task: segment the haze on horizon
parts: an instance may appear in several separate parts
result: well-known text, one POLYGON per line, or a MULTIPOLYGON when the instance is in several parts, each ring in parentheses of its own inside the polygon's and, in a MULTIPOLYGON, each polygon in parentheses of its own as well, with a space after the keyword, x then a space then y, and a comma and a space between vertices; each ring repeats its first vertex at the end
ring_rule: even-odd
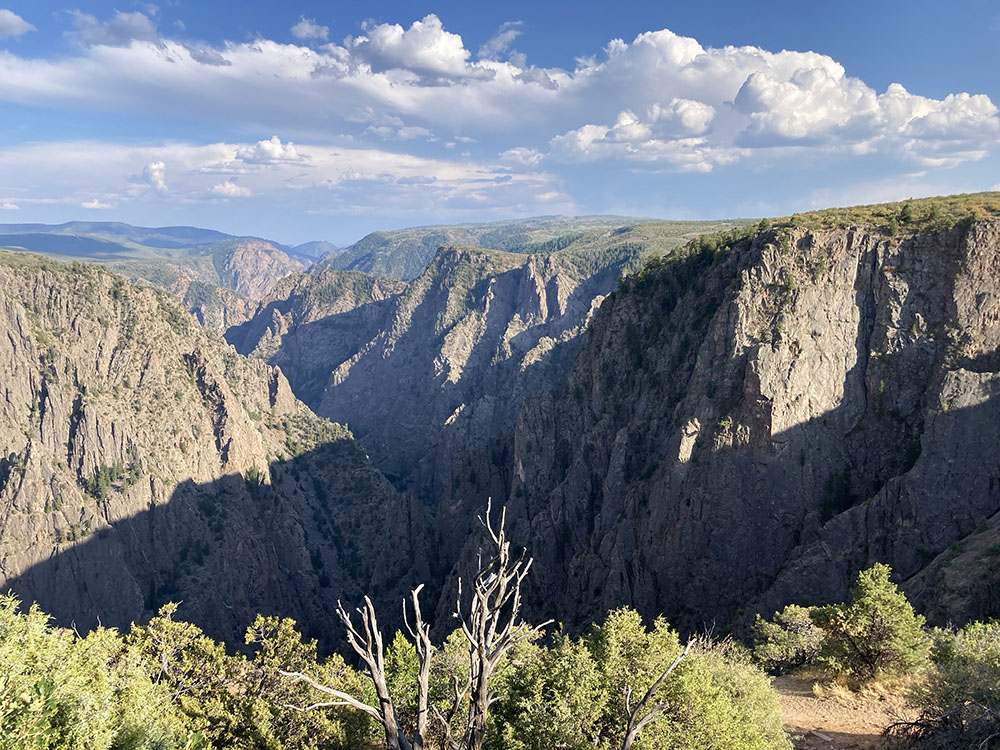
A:
POLYGON ((290 5, 261 2, 83 2, 80 6, 9 0, 0 9, 0 222, 119 221, 147 225, 192 224, 292 243, 318 238, 345 244, 374 229, 551 214, 610 213, 675 218, 776 215, 815 207, 1000 188, 998 47, 1000 12, 986 0, 959 0, 946 9, 925 0, 894 8, 847 2, 802 16, 800 5, 784 0, 749 9, 730 1, 694 8, 650 8, 642 3, 590 8, 564 2, 481 8, 443 1, 420 9, 389 1, 341 11, 317 0, 290 5))

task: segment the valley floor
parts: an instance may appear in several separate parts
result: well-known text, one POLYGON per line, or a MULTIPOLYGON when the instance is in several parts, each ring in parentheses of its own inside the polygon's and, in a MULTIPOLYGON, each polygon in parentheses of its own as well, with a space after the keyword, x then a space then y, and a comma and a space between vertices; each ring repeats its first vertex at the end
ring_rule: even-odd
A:
POLYGON ((794 676, 784 676, 774 679, 773 686, 778 693, 785 727, 791 736, 796 750, 875 750, 883 747, 882 731, 896 720, 913 718, 912 712, 899 697, 886 697, 874 694, 829 697, 819 698, 813 691, 813 680, 794 676))

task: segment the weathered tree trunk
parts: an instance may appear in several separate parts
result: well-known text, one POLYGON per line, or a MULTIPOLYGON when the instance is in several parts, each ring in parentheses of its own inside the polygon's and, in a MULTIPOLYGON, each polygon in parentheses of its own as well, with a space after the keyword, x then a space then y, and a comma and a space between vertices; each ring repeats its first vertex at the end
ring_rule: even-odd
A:
POLYGON ((494 671, 512 648, 522 641, 538 635, 552 620, 533 627, 520 620, 521 586, 533 562, 522 548, 519 558, 513 559, 505 530, 506 508, 502 509, 498 527, 494 528, 491 516, 492 504, 491 499, 488 503, 485 519, 479 518, 493 542, 495 551, 493 557, 480 567, 472 582, 471 600, 467 614, 463 609, 461 578, 459 582, 455 614, 469 645, 469 712, 462 750, 481 750, 485 735, 488 710, 492 698, 489 687, 494 671))

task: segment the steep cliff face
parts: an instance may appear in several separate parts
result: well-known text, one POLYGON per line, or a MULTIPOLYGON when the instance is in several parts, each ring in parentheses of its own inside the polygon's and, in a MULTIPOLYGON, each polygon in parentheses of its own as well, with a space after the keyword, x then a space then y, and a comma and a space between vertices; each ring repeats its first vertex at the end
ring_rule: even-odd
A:
POLYGON ((429 501, 442 497, 451 480, 454 455, 511 430, 518 405, 525 396, 544 392, 564 377, 579 346, 579 338, 593 311, 616 285, 623 268, 636 261, 636 250, 628 248, 597 258, 559 254, 531 256, 476 249, 444 247, 425 271, 393 299, 326 318, 311 326, 300 327, 294 339, 297 350, 338 355, 327 361, 325 388, 311 402, 318 413, 350 425, 377 465, 399 485, 414 489, 429 501), (334 336, 349 329, 360 335, 352 349, 332 344, 334 336))
POLYGON ((147 617, 166 600, 183 600, 181 613, 215 636, 237 644, 256 611, 288 614, 325 642, 337 597, 352 600, 368 589, 392 599, 422 568, 416 553, 422 531, 405 498, 397 495, 343 428, 316 417, 296 398, 278 368, 243 358, 196 323, 172 298, 156 289, 131 286, 119 278, 90 266, 65 267, 36 257, 3 254, 0 259, 0 585, 38 603, 64 623, 120 625, 147 617))
POLYGON ((404 282, 354 271, 325 271, 292 275, 277 284, 268 298, 261 302, 246 322, 228 329, 225 337, 240 353, 267 361, 281 368, 289 377, 294 391, 299 398, 311 404, 319 402, 334 367, 354 355, 362 345, 377 334, 386 321, 391 299, 406 289, 404 282))
MULTIPOLYGON (((961 556, 960 540, 973 533, 987 534, 1000 504, 1000 460, 993 449, 1000 435, 1000 358, 1000 222, 988 219, 933 234, 899 237, 871 228, 769 230, 728 246, 650 265, 603 303, 567 380, 551 394, 524 402, 514 434, 510 499, 517 532, 536 554, 536 606, 578 623, 624 601, 693 628, 712 621, 730 625, 756 608, 767 613, 788 601, 820 602, 842 599, 854 571, 876 560, 888 561, 927 610, 949 585, 940 566, 952 561, 952 598, 969 600, 972 574, 957 575, 956 564, 972 571, 989 569, 989 554, 961 556)), ((442 526, 469 512, 461 506, 442 526)))
POLYGON ((183 300, 186 308, 205 326, 221 332, 232 326, 242 324, 252 316, 260 300, 267 298, 278 283, 287 276, 301 272, 305 267, 302 262, 290 256, 272 243, 254 238, 233 238, 206 245, 177 250, 177 258, 163 257, 117 261, 106 264, 109 268, 133 281, 147 282, 166 290, 183 300))

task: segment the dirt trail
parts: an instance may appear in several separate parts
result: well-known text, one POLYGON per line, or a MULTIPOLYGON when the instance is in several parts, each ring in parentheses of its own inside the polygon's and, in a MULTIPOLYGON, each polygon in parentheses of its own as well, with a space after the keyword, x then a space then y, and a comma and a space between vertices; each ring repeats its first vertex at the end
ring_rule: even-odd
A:
POLYGON ((902 718, 913 718, 901 698, 886 698, 875 695, 853 695, 843 698, 836 697, 818 698, 813 691, 813 680, 786 676, 776 678, 772 684, 778 693, 785 727, 791 736, 796 750, 873 750, 884 747, 881 734, 885 727, 902 718))

